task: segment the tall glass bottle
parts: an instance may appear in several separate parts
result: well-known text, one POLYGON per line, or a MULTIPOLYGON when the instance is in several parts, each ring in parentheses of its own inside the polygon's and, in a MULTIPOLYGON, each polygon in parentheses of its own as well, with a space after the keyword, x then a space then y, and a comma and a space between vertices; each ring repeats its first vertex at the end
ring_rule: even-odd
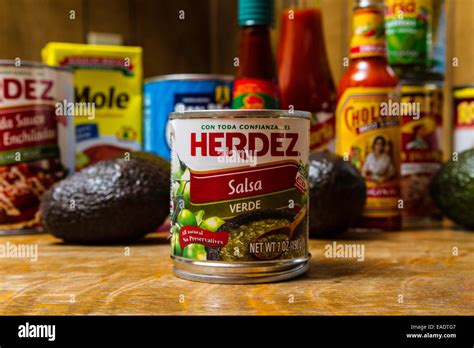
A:
POLYGON ((335 121, 336 93, 326 53, 323 34, 322 19, 322 14, 319 6, 307 6, 307 0, 288 0, 284 3, 285 7, 281 13, 281 29, 277 54, 278 78, 279 83, 281 107, 285 109, 294 109, 312 112, 310 147, 311 151, 326 150, 334 151, 335 121))
POLYGON ((270 28, 273 18, 273 0, 239 0, 238 17, 239 24, 241 28, 240 33, 240 44, 238 60, 238 68, 234 85, 232 109, 279 109, 276 73, 271 45, 270 28))
POLYGON ((384 26, 383 0, 357 0, 353 14, 353 33, 350 50, 350 63, 342 77, 338 87, 338 100, 336 112, 336 131, 337 137, 336 152, 351 162, 367 180, 367 203, 359 227, 371 229, 397 229, 401 227, 400 207, 400 134, 399 117, 392 107, 398 103, 399 90, 397 77, 387 62, 384 26))

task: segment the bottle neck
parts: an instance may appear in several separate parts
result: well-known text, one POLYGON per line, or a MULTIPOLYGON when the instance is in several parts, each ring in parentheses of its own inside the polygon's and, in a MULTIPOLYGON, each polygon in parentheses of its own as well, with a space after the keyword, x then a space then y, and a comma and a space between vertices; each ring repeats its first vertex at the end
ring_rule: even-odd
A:
POLYGON ((386 48, 383 9, 376 7, 370 7, 366 8, 357 8, 354 10, 353 25, 353 31, 349 56, 351 59, 377 57, 386 57, 386 48))
POLYGON ((274 66, 272 49, 271 45, 270 30, 269 26, 261 25, 257 25, 253 26, 242 26, 241 30, 239 56, 239 66, 236 78, 255 78, 269 80, 275 80, 276 75, 274 66))

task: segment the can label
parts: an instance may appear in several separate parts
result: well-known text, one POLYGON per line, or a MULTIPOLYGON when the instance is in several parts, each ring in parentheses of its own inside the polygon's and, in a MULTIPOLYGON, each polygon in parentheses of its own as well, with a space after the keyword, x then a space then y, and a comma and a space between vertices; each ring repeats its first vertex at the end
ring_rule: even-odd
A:
POLYGON ((347 88, 338 102, 336 113, 336 121, 337 139, 336 152, 350 161, 366 180, 367 186, 367 199, 364 216, 371 218, 380 218, 396 216, 400 214, 398 207, 399 191, 400 145, 400 138, 399 117, 391 116, 387 108, 397 95, 395 88, 359 88, 347 88))
POLYGON ((454 151, 459 152, 474 148, 474 87, 468 88, 461 88, 454 91, 454 140, 454 151))
POLYGON ((239 79, 235 81, 234 86, 232 106, 233 109, 278 109, 278 88, 275 82, 264 80, 247 78, 249 79, 239 79))
POLYGON ((309 120, 292 118, 250 118, 231 118, 171 119, 172 162, 171 187, 171 236, 173 256, 200 261, 213 260, 232 262, 293 259, 307 256, 308 220, 307 202, 308 198, 308 156, 309 120))
POLYGON ((39 215, 38 210, 42 194, 55 182, 63 177, 65 173, 65 167, 60 160, 59 142, 67 139, 67 131, 69 119, 61 112, 62 108, 57 109, 57 103, 72 99, 72 75, 67 72, 44 67, 29 67, 1 66, 0 83, 0 230, 14 230, 35 227, 39 224, 39 215))
POLYGON ((350 52, 350 58, 355 58, 375 56, 385 56, 386 45, 385 44, 385 37, 383 13, 376 9, 356 9, 354 12, 353 25, 353 29, 350 52))
POLYGON ((335 117, 334 113, 322 112, 312 113, 311 119, 310 134, 310 152, 324 151, 335 152, 335 117))
POLYGON ((388 59, 390 64, 427 64, 429 49, 429 42, 433 9, 432 0, 386 0, 387 7, 386 8, 385 20, 388 54, 388 59))
POLYGON ((412 85, 403 85, 401 91, 401 105, 415 105, 418 109, 416 115, 401 114, 401 176, 401 195, 405 206, 401 213, 405 216, 429 217, 436 215, 437 211, 429 193, 429 185, 433 177, 439 169, 442 162, 442 126, 443 92, 441 86, 431 85, 420 86, 412 85))

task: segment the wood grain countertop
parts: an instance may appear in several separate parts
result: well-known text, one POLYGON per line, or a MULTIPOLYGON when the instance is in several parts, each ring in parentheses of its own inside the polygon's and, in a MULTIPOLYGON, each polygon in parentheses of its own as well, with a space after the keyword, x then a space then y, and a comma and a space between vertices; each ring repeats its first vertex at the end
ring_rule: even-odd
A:
POLYGON ((0 315, 71 315, 82 314, 107 315, 344 315, 474 315, 474 233, 450 228, 425 230, 409 230, 401 232, 363 234, 345 234, 336 244, 358 244, 364 246, 365 256, 363 261, 345 258, 329 258, 325 256, 326 245, 332 245, 333 240, 311 240, 310 245, 312 256, 309 272, 294 280, 278 283, 254 285, 222 285, 190 282, 173 276, 167 236, 152 234, 137 244, 129 246, 107 246, 93 247, 66 245, 46 234, 15 236, 0 236, 0 244, 5 249, 29 244, 37 245, 38 259, 4 257, 13 256, 11 252, 0 259, 0 315))

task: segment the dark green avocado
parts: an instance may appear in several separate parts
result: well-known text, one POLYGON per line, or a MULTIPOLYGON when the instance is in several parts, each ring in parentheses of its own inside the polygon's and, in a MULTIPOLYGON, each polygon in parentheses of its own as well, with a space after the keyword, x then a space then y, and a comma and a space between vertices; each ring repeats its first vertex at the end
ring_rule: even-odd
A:
POLYGON ((309 212, 310 222, 309 233, 311 237, 322 237, 331 236, 343 232, 360 218, 366 202, 366 186, 365 181, 356 169, 349 162, 344 161, 342 157, 326 152, 319 152, 311 155, 309 163, 309 187, 310 197, 309 212))
POLYGON ((456 161, 450 160, 444 163, 437 175, 434 177, 430 188, 431 194, 438 208, 449 218, 458 224, 469 229, 474 230, 474 148, 460 153, 456 161))
POLYGON ((134 241, 153 231, 162 224, 169 213, 169 187, 170 167, 167 161, 160 158, 152 160, 131 156, 130 160, 122 159, 116 159, 100 162, 85 169, 56 184, 44 194, 40 208, 43 226, 46 231, 67 242, 85 244, 104 244, 127 243, 134 241))

